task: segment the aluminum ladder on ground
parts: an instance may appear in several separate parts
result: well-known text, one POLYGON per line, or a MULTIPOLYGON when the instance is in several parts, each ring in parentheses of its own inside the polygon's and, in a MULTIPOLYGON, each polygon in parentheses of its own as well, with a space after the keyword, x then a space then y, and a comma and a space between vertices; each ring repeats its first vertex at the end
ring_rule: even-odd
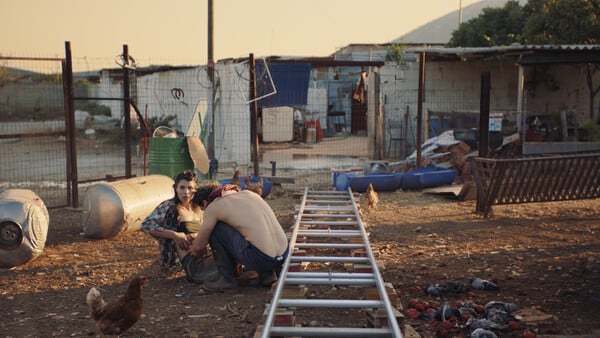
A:
POLYGON ((350 188, 346 191, 310 191, 306 188, 297 211, 296 220, 290 235, 290 252, 284 264, 271 300, 265 311, 266 316, 261 330, 261 337, 285 336, 354 337, 403 337, 377 265, 354 196, 350 188), (356 318, 353 326, 330 323, 324 326, 313 325, 303 326, 292 325, 286 326, 275 320, 276 316, 289 309, 309 311, 316 309, 326 309, 333 312, 333 308, 345 310, 357 308, 362 311, 377 311, 388 323, 379 327, 358 324, 356 318), (309 298, 285 295, 284 289, 301 286, 308 288, 323 287, 335 290, 347 287, 349 291, 363 287, 378 290, 375 299, 367 299, 363 296, 349 299, 343 298, 319 298, 317 293, 311 293, 309 298), (353 271, 332 271, 334 266, 339 269, 340 265, 346 267, 353 266, 353 271), (297 269, 301 264, 310 265, 310 269, 297 269), (328 271, 319 271, 318 266, 325 266, 328 271), (332 250, 336 255, 332 257, 332 250), (358 265, 364 269, 357 269, 358 265), (318 267, 313 268, 312 263, 318 267))

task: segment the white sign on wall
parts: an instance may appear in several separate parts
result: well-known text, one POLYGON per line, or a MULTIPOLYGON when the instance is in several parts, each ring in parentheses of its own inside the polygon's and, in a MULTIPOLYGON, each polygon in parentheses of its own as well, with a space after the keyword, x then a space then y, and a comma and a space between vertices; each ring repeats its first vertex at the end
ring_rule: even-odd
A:
POLYGON ((502 126, 503 114, 501 113, 491 113, 489 116, 489 131, 492 132, 498 132, 502 131, 502 126))

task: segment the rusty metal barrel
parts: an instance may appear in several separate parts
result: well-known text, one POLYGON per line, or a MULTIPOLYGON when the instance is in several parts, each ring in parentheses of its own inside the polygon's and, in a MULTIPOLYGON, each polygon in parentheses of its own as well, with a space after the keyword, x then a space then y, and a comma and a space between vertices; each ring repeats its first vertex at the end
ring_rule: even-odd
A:
POLYGON ((45 246, 48 231, 49 221, 49 216, 47 208, 41 198, 33 191, 26 189, 8 189, 0 193, 0 268, 11 268, 15 266, 23 264, 35 258, 42 253, 45 246))
POLYGON ((119 181, 95 184, 87 187, 85 194, 82 208, 83 212, 82 228, 84 236, 103 239, 115 236, 121 233, 139 230, 142 222, 152 211, 155 207, 163 201, 174 197, 173 179, 164 175, 149 175, 119 181))

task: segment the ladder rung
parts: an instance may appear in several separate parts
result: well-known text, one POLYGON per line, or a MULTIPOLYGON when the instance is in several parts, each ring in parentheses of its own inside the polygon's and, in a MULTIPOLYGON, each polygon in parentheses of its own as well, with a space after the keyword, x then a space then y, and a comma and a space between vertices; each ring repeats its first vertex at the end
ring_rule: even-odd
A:
POLYGON ((291 278, 352 278, 356 279, 360 278, 365 279, 372 279, 375 275, 372 273, 367 273, 345 272, 288 272, 287 276, 291 278))
POLYGON ((300 224, 303 225, 333 225, 337 226, 344 225, 358 225, 358 222, 354 221, 314 221, 310 220, 312 221, 301 221, 300 224))
MULTIPOLYGON (((354 207, 350 206, 305 206, 304 211, 354 211, 354 207)), ((299 208, 296 208, 296 211, 299 211, 299 208)))
POLYGON ((303 213, 302 218, 354 218, 355 220, 356 216, 353 214, 304 214, 303 213))
POLYGON ((362 237, 362 232, 355 230, 334 230, 326 229, 328 230, 316 229, 309 230, 298 230, 298 236, 317 237, 362 237))
POLYGON ((311 190, 307 195, 307 196, 318 195, 340 195, 347 196, 347 192, 345 191, 333 191, 335 190, 329 191, 315 191, 311 190))
POLYGON ((385 304, 380 300, 360 300, 338 299, 302 299, 289 298, 285 299, 280 299, 277 303, 277 307, 302 307, 325 308, 383 308, 385 304))
POLYGON ((296 243, 295 247, 301 249, 313 248, 318 249, 358 249, 363 248, 366 246, 363 244, 358 244, 338 243, 296 243))
POLYGON ((306 205, 323 204, 351 204, 351 201, 346 199, 342 200, 337 199, 333 200, 334 199, 322 200, 316 200, 310 199, 306 201, 306 205))
POLYGON ((285 284, 296 285, 335 285, 358 286, 375 286, 377 282, 373 279, 363 279, 341 278, 287 278, 284 280, 285 284))
POLYGON ((271 327, 271 332, 279 336, 301 336, 305 337, 312 336, 321 336, 344 337, 391 337, 393 332, 388 328, 363 328, 341 327, 310 327, 278 326, 271 327))
POLYGON ((351 257, 343 256, 345 257, 327 256, 291 256, 291 262, 328 262, 351 263, 370 263, 369 257, 351 257))

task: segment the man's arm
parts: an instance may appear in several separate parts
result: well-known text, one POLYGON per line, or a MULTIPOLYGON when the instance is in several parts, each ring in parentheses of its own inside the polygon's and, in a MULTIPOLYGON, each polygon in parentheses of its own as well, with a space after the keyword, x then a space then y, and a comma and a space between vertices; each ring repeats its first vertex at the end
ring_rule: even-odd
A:
POLYGON ((193 254, 201 254, 208 244, 210 235, 212 231, 216 224, 217 220, 214 209, 207 208, 204 212, 202 224, 190 248, 190 252, 193 254))

